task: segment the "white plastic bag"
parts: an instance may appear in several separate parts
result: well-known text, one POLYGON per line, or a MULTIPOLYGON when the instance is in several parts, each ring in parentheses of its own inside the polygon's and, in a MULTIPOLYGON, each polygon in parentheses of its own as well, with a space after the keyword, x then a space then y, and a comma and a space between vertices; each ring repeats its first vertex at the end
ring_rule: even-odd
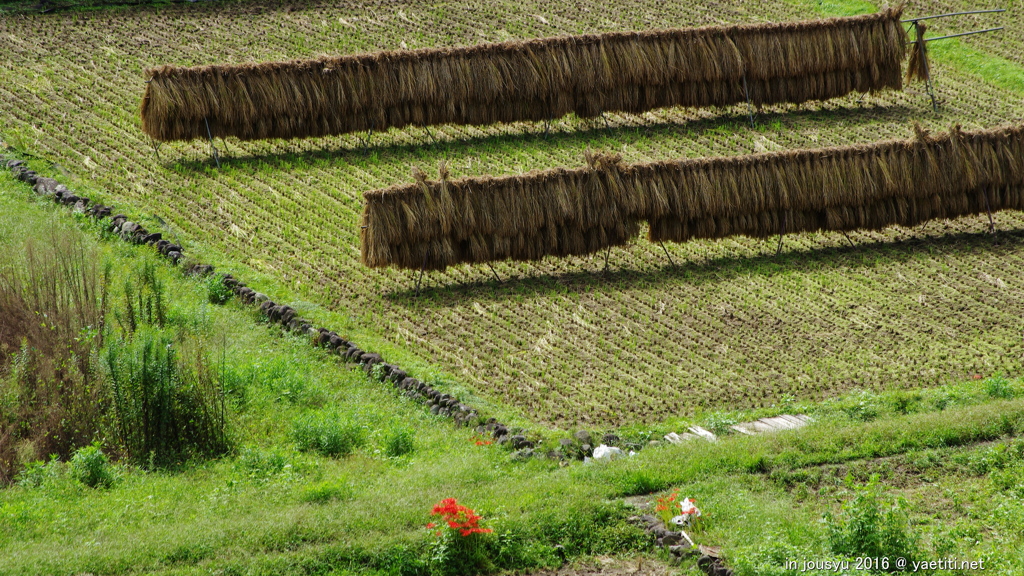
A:
POLYGON ((600 461, 610 461, 625 456, 625 453, 620 449, 616 447, 612 447, 602 444, 593 450, 593 460, 600 461))
POLYGON ((694 524, 695 520, 701 516, 701 512, 695 505, 695 500, 687 498, 680 502, 680 514, 672 518, 671 522, 677 526, 684 527, 688 527, 694 524))

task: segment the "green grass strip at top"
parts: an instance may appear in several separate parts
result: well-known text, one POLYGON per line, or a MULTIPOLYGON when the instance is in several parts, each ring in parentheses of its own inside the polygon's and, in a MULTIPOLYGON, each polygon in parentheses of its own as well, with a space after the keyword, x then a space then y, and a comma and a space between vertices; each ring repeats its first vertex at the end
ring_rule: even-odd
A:
MULTIPOLYGON (((990 54, 966 45, 957 38, 927 43, 930 59, 952 65, 961 70, 974 74, 995 85, 1019 94, 1024 94, 1024 66, 1002 57, 990 54)), ((935 80, 941 82, 941 76, 935 80)))
POLYGON ((133 8, 145 6, 164 6, 183 2, 187 0, 51 0, 47 1, 33 0, 0 0, 0 14, 37 14, 76 10, 80 11, 119 8, 133 8))
MULTIPOLYGON (((1024 94, 1024 66, 1000 56, 990 54, 967 45, 959 39, 954 38, 928 43, 929 59, 953 66, 962 71, 974 74, 992 84, 1019 94, 1024 94)), ((804 7, 810 6, 822 16, 831 17, 850 16, 873 13, 879 10, 874 3, 863 0, 833 0, 818 2, 814 0, 795 0, 792 4, 804 7)), ((942 77, 938 76, 935 81, 942 82, 942 77)), ((1003 32, 992 32, 998 34, 1003 32)))
POLYGON ((817 11, 824 16, 833 17, 851 16, 874 13, 878 10, 874 3, 863 0, 835 0, 818 2, 817 11))

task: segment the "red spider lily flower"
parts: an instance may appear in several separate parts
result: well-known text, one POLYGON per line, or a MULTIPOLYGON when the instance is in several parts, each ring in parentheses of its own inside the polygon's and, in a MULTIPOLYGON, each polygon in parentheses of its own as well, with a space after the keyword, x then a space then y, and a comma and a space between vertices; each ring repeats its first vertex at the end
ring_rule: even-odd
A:
MULTIPOLYGON (((479 523, 482 517, 466 506, 459 505, 455 499, 449 498, 442 501, 433 507, 430 515, 441 516, 451 530, 457 530, 463 538, 476 533, 492 533, 491 529, 480 528, 479 523)), ((433 527, 435 523, 430 523, 429 527, 433 527)))
POLYGON ((435 523, 431 522, 426 525, 427 530, 428 529, 431 529, 435 527, 436 525, 435 523))
POLYGON ((469 439, 477 446, 482 446, 491 445, 492 441, 486 439, 478 435, 474 435, 469 439))

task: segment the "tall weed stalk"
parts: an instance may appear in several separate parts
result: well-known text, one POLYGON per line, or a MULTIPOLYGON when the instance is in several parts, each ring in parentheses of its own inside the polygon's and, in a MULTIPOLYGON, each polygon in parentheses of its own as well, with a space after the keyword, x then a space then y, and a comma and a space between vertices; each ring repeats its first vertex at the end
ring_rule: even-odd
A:
POLYGON ((0 246, 0 412, 0 483, 9 482, 24 463, 54 454, 66 459, 77 448, 88 445, 101 430, 106 398, 103 383, 96 370, 96 351, 102 346, 110 269, 106 266, 101 273, 99 253, 84 244, 80 233, 51 223, 37 238, 30 238, 0 246))
POLYGON ((172 334, 152 327, 139 327, 132 337, 111 342, 107 347, 105 357, 113 399, 114 430, 121 446, 131 461, 150 468, 175 466, 190 458, 218 456, 228 451, 230 444, 227 431, 224 396, 219 382, 200 346, 192 341, 181 344, 181 351, 172 334))

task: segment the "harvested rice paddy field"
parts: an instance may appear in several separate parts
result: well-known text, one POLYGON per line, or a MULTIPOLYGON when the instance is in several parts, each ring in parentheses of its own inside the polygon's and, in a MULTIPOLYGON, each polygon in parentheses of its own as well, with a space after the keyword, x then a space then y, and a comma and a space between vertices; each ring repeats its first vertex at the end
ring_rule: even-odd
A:
MULTIPOLYGON (((776 240, 734 239, 667 245, 671 265, 661 247, 644 241, 613 250, 605 273, 603 255, 495 265, 499 283, 485 265, 429 273, 417 298, 415 272, 370 270, 359 264, 359 219, 365 191, 411 181, 414 165, 432 174, 445 159, 453 176, 503 175, 562 166, 581 166, 587 149, 619 153, 630 162, 867 143, 911 136, 913 121, 937 131, 957 122, 970 130, 1020 122, 1024 115, 1024 19, 1013 12, 937 22, 930 35, 1006 25, 1004 32, 952 40, 933 51, 938 114, 919 83, 897 92, 842 98, 827 103, 764 107, 750 127, 746 106, 709 110, 667 109, 641 115, 609 114, 606 122, 568 117, 551 122, 472 127, 452 126, 290 141, 216 141, 223 167, 215 170, 208 142, 164 144, 157 155, 139 128, 138 109, 147 67, 283 60, 388 49, 462 45, 564 34, 793 20, 876 10, 864 2, 760 2, 680 3, 591 0, 554 3, 523 0, 476 2, 226 3, 1 17, 0 106, 3 138, 21 151, 54 163, 66 180, 102 199, 165 223, 190 251, 248 278, 275 279, 272 285, 251 284, 312 318, 340 317, 349 337, 480 401, 532 421, 561 427, 649 423, 705 409, 741 409, 772 405, 784 398, 823 399, 853 388, 914 388, 962 381, 972 374, 1017 374, 1024 365, 1024 280, 1017 272, 1024 259, 1024 215, 1008 212, 994 215, 998 234, 987 234, 987 217, 935 222, 914 229, 894 228, 878 233, 836 233, 787 236, 776 258, 776 240)), ((995 2, 915 2, 905 12, 910 16, 986 7, 995 2)))

